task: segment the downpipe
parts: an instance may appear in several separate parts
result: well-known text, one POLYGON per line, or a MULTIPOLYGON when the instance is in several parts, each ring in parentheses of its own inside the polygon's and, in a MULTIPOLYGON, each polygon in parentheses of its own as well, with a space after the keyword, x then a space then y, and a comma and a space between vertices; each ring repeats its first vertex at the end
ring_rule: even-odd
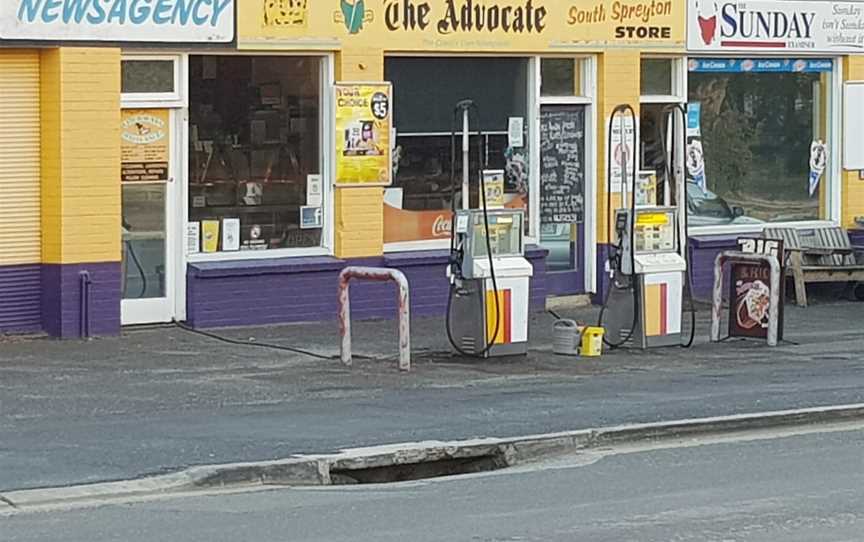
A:
POLYGON ((90 326, 91 289, 92 281, 90 274, 87 270, 82 270, 79 274, 79 289, 80 293, 79 302, 79 333, 81 338, 89 339, 91 331, 90 326))

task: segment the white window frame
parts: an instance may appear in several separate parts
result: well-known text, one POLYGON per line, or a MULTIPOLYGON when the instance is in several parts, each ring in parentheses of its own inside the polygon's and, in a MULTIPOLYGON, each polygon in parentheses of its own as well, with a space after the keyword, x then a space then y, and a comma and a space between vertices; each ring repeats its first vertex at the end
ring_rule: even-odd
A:
MULTIPOLYGON (((519 55, 509 55, 515 58, 528 60, 527 93, 527 112, 528 138, 533 146, 537 125, 537 120, 532 113, 536 109, 536 105, 539 94, 539 81, 531 75, 539 72, 539 66, 538 57, 519 55)), ((383 244, 384 255, 402 252, 413 252, 429 250, 442 250, 450 248, 450 237, 442 239, 407 241, 383 244)), ((533 158, 529 167, 529 202, 533 200, 530 195, 537 185, 539 188, 539 180, 535 180, 533 158)), ((419 55, 424 57, 433 56, 471 58, 479 60, 493 55, 460 55, 454 54, 429 55, 431 54, 419 55)), ((539 237, 532 234, 539 230, 534 227, 532 218, 530 229, 532 235, 524 238, 524 245, 537 244, 539 237)), ((407 137, 427 135, 451 135, 436 132, 422 133, 411 133, 400 136, 397 132, 397 137, 407 137)), ((384 58, 393 57, 418 57, 418 54, 387 54, 384 58)), ((531 215, 536 216, 532 202, 531 215)), ((493 132, 483 134, 503 134, 504 132, 493 132)), ((539 228, 539 218, 536 226, 539 228)), ((472 135, 477 133, 472 131, 472 135)))
MULTIPOLYGON (((319 58, 321 63, 319 72, 320 84, 319 111, 320 167, 322 182, 324 212, 321 245, 317 247, 283 248, 262 250, 188 254, 184 248, 184 257, 187 263, 198 263, 228 261, 245 261, 312 256, 332 256, 334 244, 334 180, 333 171, 335 171, 334 150, 333 90, 335 82, 335 62, 333 53, 268 52, 263 53, 201 51, 184 54, 186 64, 190 56, 233 56, 266 57, 285 56, 289 57, 308 56, 319 58)), ((181 233, 185 233, 189 218, 188 201, 189 187, 188 150, 184 155, 182 168, 184 201, 181 233)), ((188 149, 189 122, 188 105, 184 124, 185 138, 185 149, 188 149)))
POLYGON ((173 61, 175 78, 174 93, 121 93, 121 109, 169 109, 173 132, 176 136, 171 148, 171 176, 168 182, 174 187, 165 193, 179 195, 179 201, 169 201, 166 207, 165 226, 168 237, 173 240, 172 246, 166 246, 167 254, 166 265, 172 265, 173 284, 169 283, 166 295, 169 303, 173 303, 173 314, 176 319, 182 321, 186 319, 186 295, 185 224, 184 211, 186 207, 188 194, 185 182, 188 164, 188 125, 187 121, 188 97, 187 57, 181 54, 167 54, 137 53, 133 51, 123 51, 121 60, 144 60, 173 61))
POLYGON ((187 64, 184 60, 183 55, 176 54, 172 55, 145 54, 145 53, 124 52, 121 58, 121 71, 123 61, 173 61, 174 83, 172 92, 156 93, 141 93, 133 92, 121 94, 121 106, 125 108, 137 107, 143 103, 149 104, 149 107, 176 107, 176 103, 184 103, 188 98, 188 73, 186 69, 187 64))
MULTIPOLYGON (((700 226, 692 226, 688 228, 688 237, 720 235, 751 234, 761 233, 767 228, 788 228, 805 229, 840 225, 842 218, 842 162, 839 150, 842 146, 842 104, 843 84, 842 57, 825 54, 813 54, 809 55, 795 55, 796 58, 830 58, 834 64, 831 73, 829 111, 827 121, 827 131, 830 135, 831 147, 828 154, 828 166, 825 171, 822 181, 827 190, 825 198, 825 211, 827 218, 823 219, 802 221, 770 222, 754 224, 700 226)), ((749 59, 779 57, 784 58, 790 55, 764 55, 752 56, 736 54, 712 55, 701 55, 694 55, 694 58, 745 58, 749 59)))
POLYGON ((596 59, 595 55, 577 55, 566 57, 580 61, 580 76, 581 90, 580 95, 566 96, 541 96, 542 74, 541 64, 543 58, 561 58, 549 56, 539 56, 534 58, 534 92, 536 97, 532 117, 533 128, 531 132, 530 173, 530 191, 537 196, 530 197, 532 230, 537 233, 536 239, 531 241, 541 246, 540 233, 540 135, 539 124, 541 107, 552 105, 582 105, 586 106, 585 127, 586 142, 585 146, 584 227, 584 248, 583 259, 585 285, 585 292, 596 292, 597 279, 596 258, 597 232, 597 117, 596 96, 597 92, 596 59))
POLYGON ((640 103, 686 103, 687 99, 687 65, 686 58, 682 56, 656 55, 642 55, 640 58, 640 94, 642 77, 641 70, 641 60, 669 60, 672 64, 672 79, 671 84, 672 94, 666 95, 662 94, 658 95, 649 94, 645 95, 640 95, 640 103))

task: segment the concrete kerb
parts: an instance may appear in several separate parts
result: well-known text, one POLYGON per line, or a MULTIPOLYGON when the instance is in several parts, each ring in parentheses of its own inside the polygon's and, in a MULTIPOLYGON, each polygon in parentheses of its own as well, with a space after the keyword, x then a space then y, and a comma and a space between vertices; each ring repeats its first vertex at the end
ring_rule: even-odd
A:
POLYGON ((618 444, 661 441, 663 440, 829 423, 864 421, 864 404, 838 406, 628 425, 508 438, 485 438, 457 441, 427 441, 342 450, 332 454, 293 456, 282 460, 193 467, 180 472, 133 480, 63 487, 0 492, 0 514, 18 513, 56 507, 66 507, 96 502, 114 502, 200 491, 212 491, 270 486, 321 486, 335 484, 332 473, 410 465, 425 465, 438 461, 494 457, 499 458, 502 466, 509 467, 563 455, 618 444))

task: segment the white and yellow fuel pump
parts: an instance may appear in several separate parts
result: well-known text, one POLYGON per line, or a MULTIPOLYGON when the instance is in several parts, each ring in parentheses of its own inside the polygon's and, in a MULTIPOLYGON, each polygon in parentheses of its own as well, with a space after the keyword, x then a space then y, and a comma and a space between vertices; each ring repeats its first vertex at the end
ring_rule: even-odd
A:
MULTIPOLYGON (((450 260, 447 270, 447 276, 450 282, 446 320, 446 331, 453 349, 461 355, 483 358, 526 354, 528 346, 529 300, 530 279, 533 274, 533 266, 524 256, 525 213, 521 210, 497 208, 492 210, 487 204, 487 190, 482 148, 478 150, 477 193, 479 208, 470 209, 469 113, 479 116, 477 108, 469 99, 457 104, 454 114, 452 177, 453 214, 452 219, 450 260), (462 164, 461 209, 456 209, 455 157, 456 121, 462 119, 462 164)), ((482 142, 482 132, 478 126, 477 131, 482 142)))
MULTIPOLYGON (((598 324, 606 328, 604 343, 613 348, 629 345, 643 349, 661 346, 692 346, 695 329, 695 312, 691 294, 688 268, 686 195, 683 174, 667 160, 664 186, 657 186, 656 179, 651 183, 651 172, 638 172, 635 165, 624 159, 621 170, 619 207, 613 210, 612 193, 613 181, 611 167, 607 170, 607 223, 610 227, 608 234, 611 245, 606 266, 610 283, 598 324), (684 299, 689 299, 690 336, 687 342, 683 342, 684 299)), ((630 115, 635 125, 635 114, 631 106, 625 105, 616 108, 610 120, 610 137, 615 123, 630 115)), ((685 115, 683 109, 676 106, 668 109, 669 118, 674 119, 679 115, 683 126, 685 115)), ((637 136, 634 131, 632 149, 638 149, 637 136)), ((665 141, 667 130, 658 135, 665 141)), ((675 129, 669 131, 674 141, 675 129)), ((684 137, 683 129, 679 136, 684 137)))

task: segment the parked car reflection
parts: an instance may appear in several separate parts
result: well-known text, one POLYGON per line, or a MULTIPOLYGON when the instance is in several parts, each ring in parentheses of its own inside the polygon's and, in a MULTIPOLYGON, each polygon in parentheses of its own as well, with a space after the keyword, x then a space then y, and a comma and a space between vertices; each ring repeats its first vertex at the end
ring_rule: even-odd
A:
POLYGON ((574 259, 571 254, 570 232, 571 228, 570 224, 543 224, 541 227, 541 245, 549 251, 546 261, 547 269, 551 271, 557 271, 570 270, 574 269, 574 259))
POLYGON ((702 188, 694 182, 688 180, 686 184, 688 215, 688 225, 692 227, 739 224, 753 224, 762 223, 762 221, 745 215, 745 211, 742 207, 731 206, 721 197, 709 190, 702 188))

